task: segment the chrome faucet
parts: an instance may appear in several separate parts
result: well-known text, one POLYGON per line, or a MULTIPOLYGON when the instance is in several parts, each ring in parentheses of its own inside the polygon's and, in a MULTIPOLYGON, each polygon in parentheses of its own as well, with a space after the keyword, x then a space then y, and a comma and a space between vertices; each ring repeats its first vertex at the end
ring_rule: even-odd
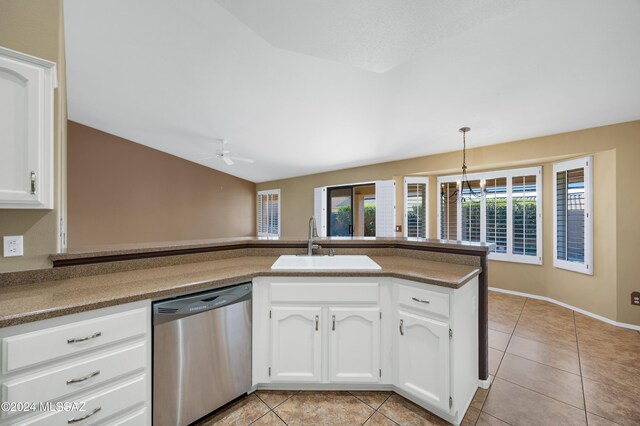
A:
POLYGON ((319 244, 314 244, 313 239, 314 237, 318 237, 315 219, 312 215, 309 220, 308 235, 309 237, 308 241, 308 245, 307 256, 313 256, 313 250, 322 248, 319 244))

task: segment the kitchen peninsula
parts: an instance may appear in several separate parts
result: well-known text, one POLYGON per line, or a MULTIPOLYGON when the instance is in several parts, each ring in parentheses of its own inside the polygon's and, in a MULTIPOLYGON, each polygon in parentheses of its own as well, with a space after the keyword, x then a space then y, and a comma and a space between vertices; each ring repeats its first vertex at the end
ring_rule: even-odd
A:
MULTIPOLYGON (((429 308, 444 325, 454 322, 454 307, 456 295, 469 291, 469 312, 477 312, 477 337, 478 345, 477 372, 480 385, 488 386, 487 343, 487 245, 434 240, 391 238, 325 238, 316 240, 322 247, 318 253, 325 254, 331 248, 337 255, 366 254, 382 268, 376 271, 272 271, 271 266, 280 255, 305 253, 307 241, 251 238, 235 238, 175 243, 123 246, 71 251, 50 256, 54 268, 0 275, 0 338, 7 336, 7 331, 76 315, 88 315, 95 310, 112 309, 126 304, 137 308, 156 300, 253 281, 254 291, 254 346, 256 341, 255 330, 264 328, 255 316, 258 294, 262 295, 267 287, 277 281, 287 288, 294 284, 319 283, 329 280, 333 285, 360 286, 351 295, 364 294, 371 291, 367 283, 376 282, 381 290, 374 297, 382 305, 396 299, 402 304, 403 297, 424 303, 423 298, 415 297, 425 293, 436 298, 429 308), (402 288, 415 291, 404 296, 402 288), (452 307, 449 313, 449 299, 452 307)), ((258 377, 254 370, 254 386, 269 388, 283 387, 274 379, 265 385, 263 373, 258 377)), ((417 311, 410 308, 404 323, 400 320, 400 335, 404 335, 417 311)), ((380 372, 380 383, 391 382, 391 372, 380 372)), ((454 408, 463 415, 468 401, 464 401, 454 408)), ((340 320, 339 309, 333 316, 333 329, 340 320)), ((383 307, 375 312, 382 319, 383 307)), ((10 381, 17 373, 4 375, 10 381)), ((454 404, 450 399, 446 402, 449 408, 454 404)), ((457 416, 449 420, 458 423, 457 416)), ((319 317, 316 313, 316 331, 319 317)), ((278 297, 289 294, 284 291, 278 297)))

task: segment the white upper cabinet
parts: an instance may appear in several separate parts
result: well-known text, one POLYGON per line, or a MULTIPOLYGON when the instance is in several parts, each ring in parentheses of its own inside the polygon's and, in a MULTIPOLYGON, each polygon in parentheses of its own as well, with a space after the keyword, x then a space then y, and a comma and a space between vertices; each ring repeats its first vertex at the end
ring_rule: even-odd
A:
POLYGON ((330 342, 329 346, 330 360, 330 382, 380 382, 380 311, 378 307, 372 308, 330 307, 329 311, 330 319, 330 342))
POLYGON ((54 98, 54 90, 57 84, 55 63, 47 61, 0 47, 0 208, 21 209, 53 209, 53 150, 54 132, 53 128, 54 98))

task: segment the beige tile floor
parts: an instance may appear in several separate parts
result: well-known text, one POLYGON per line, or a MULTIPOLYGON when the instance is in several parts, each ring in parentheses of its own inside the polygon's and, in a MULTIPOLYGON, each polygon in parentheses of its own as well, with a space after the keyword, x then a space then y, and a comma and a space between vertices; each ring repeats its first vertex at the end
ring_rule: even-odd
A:
MULTIPOLYGON (((547 302, 494 292, 490 292, 489 320, 490 372, 494 380, 489 391, 479 389, 462 425, 640 425, 640 332, 618 328, 547 302)), ((197 424, 201 425, 439 425, 447 423, 396 394, 389 392, 306 392, 258 391, 217 412, 197 424)))

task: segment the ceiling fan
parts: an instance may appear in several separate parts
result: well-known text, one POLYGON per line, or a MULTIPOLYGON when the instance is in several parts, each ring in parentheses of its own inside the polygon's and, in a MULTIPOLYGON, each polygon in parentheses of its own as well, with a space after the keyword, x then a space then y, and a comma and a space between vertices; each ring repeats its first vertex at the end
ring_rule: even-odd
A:
POLYGON ((232 151, 225 149, 225 145, 229 142, 223 139, 216 139, 221 144, 220 149, 216 150, 215 155, 204 157, 200 160, 205 160, 213 158, 220 158, 224 163, 228 165, 232 165, 236 162, 254 163, 254 160, 252 159, 245 158, 232 155, 232 151))

